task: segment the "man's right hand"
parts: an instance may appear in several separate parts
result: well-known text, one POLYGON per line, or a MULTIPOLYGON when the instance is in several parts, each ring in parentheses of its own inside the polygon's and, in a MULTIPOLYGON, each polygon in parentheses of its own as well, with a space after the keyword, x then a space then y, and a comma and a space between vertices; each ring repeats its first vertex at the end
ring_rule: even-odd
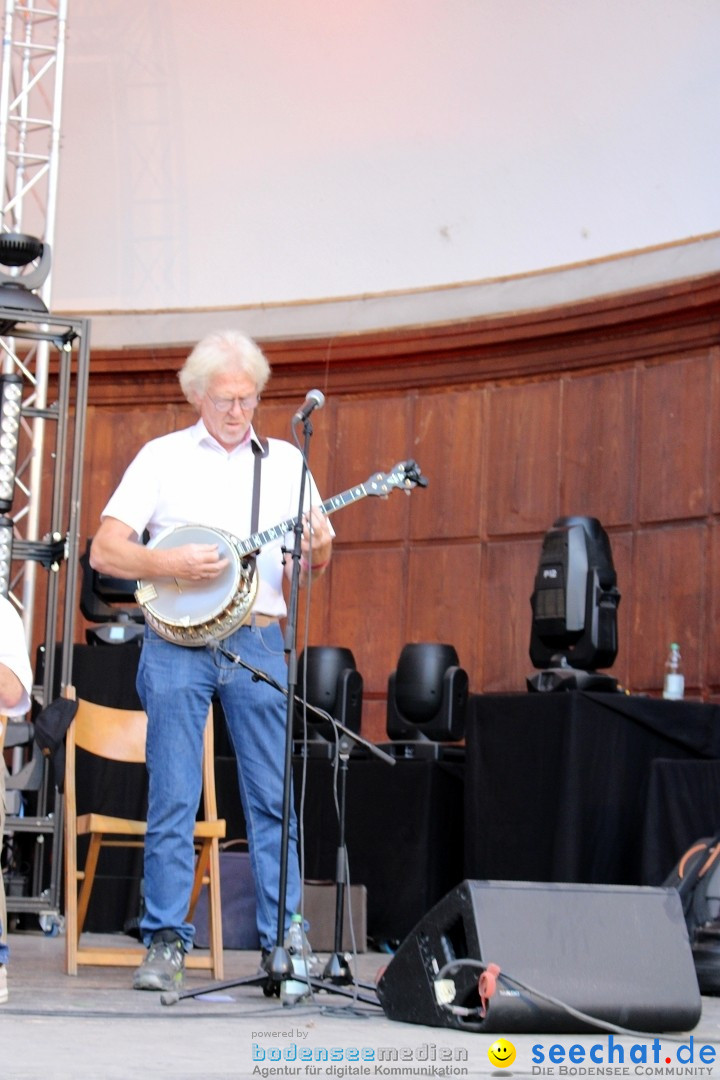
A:
POLYGON ((229 564, 229 558, 219 558, 219 545, 193 543, 167 550, 164 554, 168 564, 168 569, 163 572, 161 576, 168 576, 194 582, 216 579, 229 564))

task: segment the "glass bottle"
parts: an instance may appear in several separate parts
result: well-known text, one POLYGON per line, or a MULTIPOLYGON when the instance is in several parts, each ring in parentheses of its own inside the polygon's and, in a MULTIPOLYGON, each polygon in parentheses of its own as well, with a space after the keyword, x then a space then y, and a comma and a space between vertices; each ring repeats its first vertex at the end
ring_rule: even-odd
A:
POLYGON ((292 914, 290 925, 285 940, 285 947, 289 954, 293 967, 293 974, 300 978, 290 977, 282 981, 280 996, 283 1005, 292 1005, 309 996, 310 988, 307 981, 311 973, 311 951, 303 927, 303 922, 301 913, 292 914))
POLYGON ((684 695, 684 676, 682 666, 682 660, 678 643, 671 643, 669 653, 665 665, 663 698, 670 700, 681 700, 684 695))

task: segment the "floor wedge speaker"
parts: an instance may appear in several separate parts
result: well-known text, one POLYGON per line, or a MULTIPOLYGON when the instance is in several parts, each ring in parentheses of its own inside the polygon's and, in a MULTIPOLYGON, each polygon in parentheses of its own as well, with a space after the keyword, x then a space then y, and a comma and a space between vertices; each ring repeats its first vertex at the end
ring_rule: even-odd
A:
POLYGON ((596 1026, 566 1011, 562 1005, 605 1022, 642 1032, 691 1031, 701 1016, 701 1000, 680 900, 675 889, 600 885, 466 880, 445 896, 417 925, 402 943, 378 982, 377 991, 385 1014, 390 1020, 474 1031, 556 1033, 598 1031, 596 1026), (455 983, 455 996, 450 1006, 437 1002, 436 979, 451 962, 465 960, 500 966, 493 996, 484 990, 481 1002, 478 965, 460 965, 445 975, 455 983), (521 989, 507 977, 516 979, 531 990, 521 989))

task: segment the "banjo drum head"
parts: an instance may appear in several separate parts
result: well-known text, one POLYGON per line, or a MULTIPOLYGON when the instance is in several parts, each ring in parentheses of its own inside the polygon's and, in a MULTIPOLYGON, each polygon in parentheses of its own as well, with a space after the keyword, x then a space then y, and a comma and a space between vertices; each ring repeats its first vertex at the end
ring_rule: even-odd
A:
MULTIPOLYGON (((241 560, 229 534, 214 528, 197 525, 172 527, 149 542, 148 547, 167 550, 190 543, 217 544, 219 559, 227 558, 229 562, 219 576, 211 581, 195 582, 183 579, 168 578, 156 578, 151 581, 157 595, 152 600, 144 602, 145 609, 163 623, 171 627, 186 628, 202 626, 223 614, 231 604, 238 591, 242 578, 241 560)), ((144 581, 139 583, 139 592, 149 584, 144 581)))

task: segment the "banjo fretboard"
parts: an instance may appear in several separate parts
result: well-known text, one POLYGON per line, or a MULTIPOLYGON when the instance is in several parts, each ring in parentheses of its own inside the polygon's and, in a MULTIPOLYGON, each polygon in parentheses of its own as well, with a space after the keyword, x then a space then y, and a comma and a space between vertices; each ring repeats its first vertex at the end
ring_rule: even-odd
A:
MULTIPOLYGON (((423 487, 426 481, 420 475, 415 462, 399 463, 390 473, 377 473, 366 481, 332 497, 321 504, 321 510, 327 516, 351 504, 369 496, 387 496, 392 490, 400 488, 409 491, 420 483, 423 487)), ((236 539, 234 543, 237 550, 242 556, 248 556, 270 543, 295 530, 301 519, 297 516, 286 520, 268 529, 256 532, 245 540, 236 539)))

